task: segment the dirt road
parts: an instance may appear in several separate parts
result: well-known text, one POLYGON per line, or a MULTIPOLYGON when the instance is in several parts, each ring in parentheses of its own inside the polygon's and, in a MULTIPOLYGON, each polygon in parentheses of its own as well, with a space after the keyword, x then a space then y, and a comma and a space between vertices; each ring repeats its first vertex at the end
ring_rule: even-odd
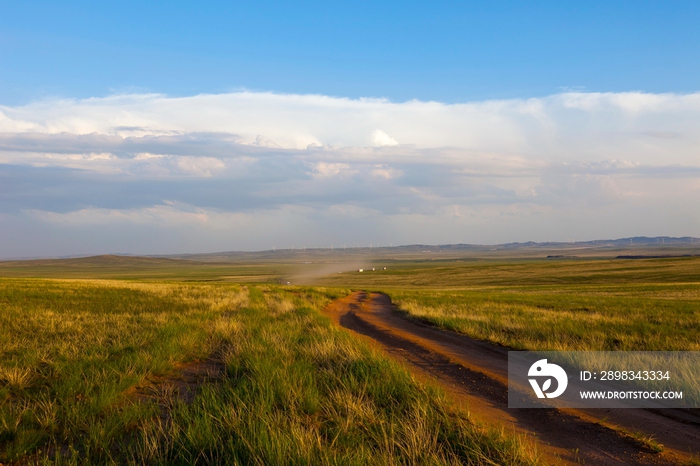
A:
POLYGON ((331 304, 324 312, 339 325, 369 338, 392 356, 409 363, 409 367, 417 376, 430 378, 440 383, 458 403, 463 403, 476 418, 492 423, 500 423, 510 430, 535 435, 547 460, 561 464, 614 465, 633 464, 652 465, 681 463, 700 453, 700 420, 694 413, 660 413, 647 410, 627 409, 609 410, 507 409, 507 348, 409 320, 394 312, 394 306, 385 294, 355 292, 331 304), (619 432, 619 428, 632 432, 643 432, 665 446, 663 453, 657 453, 619 432))

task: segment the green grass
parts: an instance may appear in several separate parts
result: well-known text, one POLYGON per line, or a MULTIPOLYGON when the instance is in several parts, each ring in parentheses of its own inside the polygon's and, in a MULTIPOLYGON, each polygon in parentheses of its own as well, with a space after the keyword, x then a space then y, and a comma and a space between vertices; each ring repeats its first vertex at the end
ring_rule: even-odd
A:
POLYGON ((397 263, 385 270, 326 277, 323 282, 386 292, 406 315, 441 327, 518 349, 541 350, 700 350, 697 336, 700 332, 700 257, 640 260, 524 260, 448 263, 415 262, 397 263))
POLYGON ((0 277, 37 278, 108 279, 150 281, 158 280, 183 281, 218 281, 251 282, 274 282, 278 277, 289 274, 293 267, 289 263, 281 261, 259 262, 205 262, 175 259, 107 255, 82 258, 15 261, 0 261, 0 277))
POLYGON ((336 327, 318 311, 331 300, 346 293, 341 289, 281 288, 271 286, 18 279, 2 279, 0 283, 0 462, 19 461, 46 464, 499 464, 535 464, 538 459, 529 442, 477 424, 446 400, 442 393, 413 379, 404 369, 336 327), (153 386, 176 376, 179 363, 214 358, 225 370, 216 380, 201 384, 193 401, 174 397, 164 388, 159 397, 136 396, 140 387, 153 386))
MULTIPOLYGON (((354 274, 351 280, 373 280, 378 283, 368 289, 385 291, 406 317, 515 349, 562 351, 700 351, 700 258, 646 260, 548 261, 515 261, 503 263, 420 266, 409 264, 403 269, 395 266, 393 288, 381 286, 387 273, 354 274)), ((696 363, 681 362, 673 367, 674 386, 683 391, 685 400, 691 405, 700 395, 696 363)), ((650 388, 649 384, 639 382, 638 386, 650 388)))
POLYGON ((385 290, 404 313, 411 317, 448 329, 517 349, 540 350, 631 350, 666 351, 679 350, 694 351, 700 349, 697 336, 700 331, 700 284, 675 285, 671 284, 609 285, 492 287, 487 290, 385 290))
POLYGON ((388 288, 423 289, 443 290, 448 289, 473 289, 477 287, 525 287, 583 285, 631 285, 664 283, 669 284, 700 283, 700 257, 634 260, 612 259, 585 260, 581 259, 566 260, 530 259, 445 260, 439 261, 387 261, 375 260, 376 271, 355 272, 331 275, 320 280, 319 284, 379 289, 388 288), (388 270, 379 270, 385 266, 388 270))
POLYGON ((700 350, 700 258, 637 260, 500 260, 386 261, 387 271, 334 274, 320 280, 327 288, 279 287, 275 285, 215 283, 209 281, 272 281, 296 270, 294 263, 200 263, 154 259, 103 257, 70 261, 0 264, 0 274, 29 276, 110 277, 118 280, 0 279, 0 462, 16 461, 52 464, 459 464, 536 464, 536 454, 526 441, 478 425, 444 398, 442 393, 411 378, 405 370, 331 324, 319 311, 331 300, 345 294, 349 288, 384 291, 411 318, 515 348, 545 350, 700 350), (224 371, 214 380, 201 385, 194 400, 178 399, 167 386, 184 362, 216 359, 224 371), (127 280, 140 277, 151 282, 127 280))
POLYGON ((663 452, 665 448, 663 444, 658 443, 654 437, 645 433, 640 431, 632 432, 630 433, 624 432, 633 439, 641 444, 648 449, 654 452, 658 453, 663 452))

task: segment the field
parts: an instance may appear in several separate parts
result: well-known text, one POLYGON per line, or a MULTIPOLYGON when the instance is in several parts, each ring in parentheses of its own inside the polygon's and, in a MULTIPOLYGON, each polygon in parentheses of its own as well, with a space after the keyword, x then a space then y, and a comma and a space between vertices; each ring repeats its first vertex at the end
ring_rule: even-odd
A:
POLYGON ((324 284, 342 283, 346 286, 376 290, 387 293, 406 315, 448 329, 517 349, 544 350, 700 350, 700 258, 684 258, 641 260, 593 260, 567 261, 527 260, 504 262, 452 264, 410 263, 403 267, 394 266, 385 271, 346 274, 342 279, 334 276, 323 280, 324 284))
POLYGON ((439 391, 416 381, 404 369, 333 326, 318 311, 332 299, 347 293, 341 289, 283 289, 271 286, 23 279, 0 280, 0 461, 49 464, 451 464, 466 463, 535 464, 536 457, 530 445, 513 436, 477 425, 463 412, 450 405, 439 391))
MULTIPOLYGON (((194 260, 108 256, 95 258, 0 263, 0 319, 0 461, 21 464, 547 464, 552 457, 538 443, 470 414, 437 384, 412 374, 412 370, 363 340, 335 326, 321 311, 331 302, 356 290, 385 293, 396 304, 399 315, 510 348, 552 350, 700 350, 700 257, 645 259, 616 259, 600 257, 546 259, 528 254, 511 257, 444 254, 427 257, 413 250, 408 254, 342 255, 295 252, 278 257, 199 257, 194 260), (353 270, 359 262, 366 272, 353 270)), ((642 451, 663 450, 649 433, 631 431, 626 434, 642 451)))

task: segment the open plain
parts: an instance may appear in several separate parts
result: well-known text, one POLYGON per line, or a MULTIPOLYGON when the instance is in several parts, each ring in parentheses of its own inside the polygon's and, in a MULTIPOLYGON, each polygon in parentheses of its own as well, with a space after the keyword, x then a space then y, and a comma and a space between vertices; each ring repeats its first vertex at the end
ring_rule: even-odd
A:
POLYGON ((600 410, 513 410, 506 407, 505 365, 507 349, 618 350, 697 350, 700 325, 700 259, 685 251, 672 257, 619 259, 620 251, 588 250, 586 257, 549 257, 538 250, 449 252, 395 251, 300 251, 238 256, 155 258, 113 256, 0 263, 0 462, 15 464, 687 464, 698 464, 700 425, 696 411, 600 410))

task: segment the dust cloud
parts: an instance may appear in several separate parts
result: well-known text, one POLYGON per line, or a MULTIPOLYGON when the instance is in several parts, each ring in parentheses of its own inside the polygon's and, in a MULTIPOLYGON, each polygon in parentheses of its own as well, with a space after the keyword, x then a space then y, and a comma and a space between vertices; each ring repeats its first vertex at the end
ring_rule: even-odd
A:
POLYGON ((297 285, 313 285, 321 278, 340 273, 356 272, 358 269, 371 270, 373 262, 377 260, 368 258, 355 258, 350 261, 346 261, 331 263, 311 262, 300 264, 298 269, 292 271, 283 281, 288 281, 292 284, 297 285))

